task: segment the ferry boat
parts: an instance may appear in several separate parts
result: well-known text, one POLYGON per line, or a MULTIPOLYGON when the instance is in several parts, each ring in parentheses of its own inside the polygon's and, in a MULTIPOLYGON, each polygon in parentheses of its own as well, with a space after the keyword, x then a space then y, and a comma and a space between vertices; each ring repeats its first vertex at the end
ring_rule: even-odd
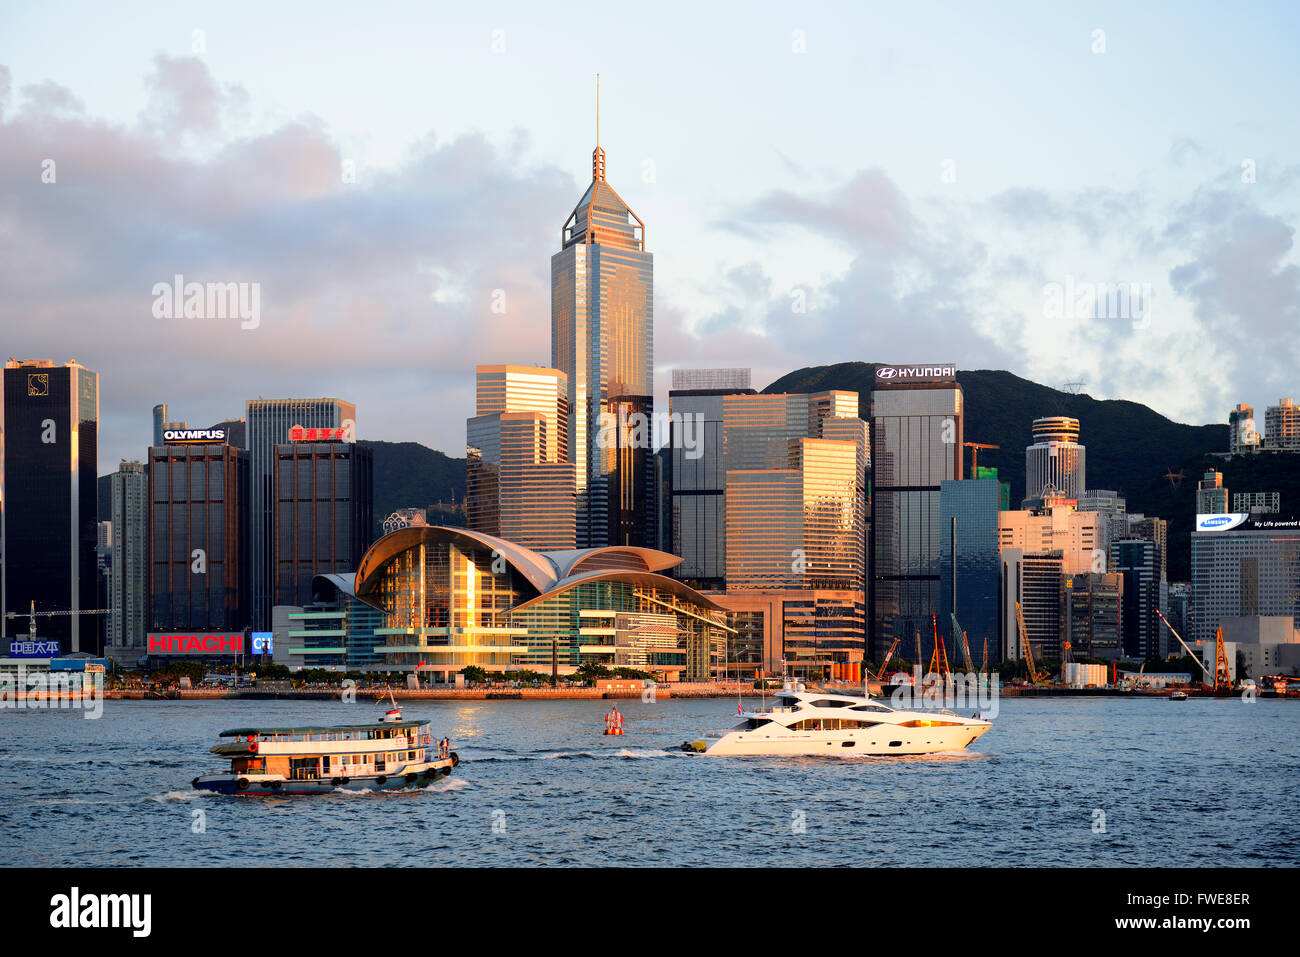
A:
POLYGON ((715 756, 808 756, 915 755, 963 749, 990 729, 992 723, 980 717, 964 718, 951 711, 899 711, 867 696, 805 691, 802 685, 788 685, 775 696, 776 704, 768 711, 739 711, 743 721, 720 738, 683 744, 683 749, 715 756))
POLYGON ((231 770, 202 774, 191 781, 194 789, 237 795, 293 795, 323 793, 337 790, 397 790, 426 787, 440 777, 448 775, 459 762, 456 752, 445 750, 431 736, 428 721, 403 721, 400 710, 395 707, 373 724, 318 727, 240 728, 221 731, 219 737, 231 740, 212 746, 211 752, 231 759, 231 770))

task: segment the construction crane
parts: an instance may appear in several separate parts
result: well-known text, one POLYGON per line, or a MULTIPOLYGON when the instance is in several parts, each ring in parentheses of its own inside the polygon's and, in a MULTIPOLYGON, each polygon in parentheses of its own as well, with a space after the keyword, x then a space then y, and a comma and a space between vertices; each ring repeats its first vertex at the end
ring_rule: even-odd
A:
POLYGON ((34 607, 33 599, 28 613, 12 612, 6 613, 5 617, 11 619, 29 617, 29 639, 36 641, 36 618, 41 617, 100 614, 110 614, 112 609, 87 609, 43 611, 37 612, 34 607))
POLYGON ((1020 639, 1029 674, 1031 683, 1036 685, 1042 683, 1047 674, 1040 676, 1037 671, 1036 665, 1033 655, 1032 645, 1029 641, 1020 603, 1015 603, 1017 625, 1020 639))
POLYGON ((882 679, 886 669, 894 653, 902 639, 896 637, 884 658, 879 670, 874 679, 878 681, 882 679))
POLYGON ((1213 674, 1202 662, 1200 657, 1191 649, 1161 612, 1157 608, 1156 613, 1183 647, 1202 669, 1209 681, 1202 682, 1208 687, 1212 687, 1216 693, 1231 691, 1231 682, 1222 629, 1216 629, 1216 666, 1213 674))
POLYGON ((950 613, 953 629, 952 633, 955 639, 959 633, 961 637, 961 646, 964 658, 965 667, 968 674, 974 672, 973 660, 971 655, 966 632, 961 629, 955 613, 950 613))
POLYGON ((970 442, 963 442, 964 447, 972 449, 972 455, 971 478, 977 478, 977 469, 978 453, 980 449, 989 450, 996 450, 1000 448, 1000 445, 970 442))
POLYGON ((934 634, 934 645, 929 672, 944 676, 948 675, 950 671, 944 643, 937 631, 937 615, 932 614, 932 622, 934 634))

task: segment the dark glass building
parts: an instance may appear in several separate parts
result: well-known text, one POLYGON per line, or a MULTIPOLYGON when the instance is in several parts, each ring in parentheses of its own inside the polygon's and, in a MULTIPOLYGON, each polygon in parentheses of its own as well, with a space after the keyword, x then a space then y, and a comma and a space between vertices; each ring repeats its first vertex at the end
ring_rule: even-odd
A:
MULTIPOLYGON (((98 376, 74 361, 58 367, 50 360, 11 360, 5 364, 3 380, 3 475, 0 484, 0 554, 4 558, 0 589, 0 612, 26 614, 34 601, 36 611, 93 611, 98 607, 97 533, 97 438, 99 413, 98 376)), ((38 618, 37 631, 43 639, 59 641, 62 652, 101 653, 102 622, 93 615, 70 614, 38 618)), ((27 620, 0 617, 0 634, 27 633, 27 620)))
MULTIPOLYGON (((939 633, 946 636, 948 661, 956 668, 961 661, 961 634, 950 624, 953 613, 966 634, 976 670, 982 665, 986 638, 990 665, 1001 658, 999 591, 999 514, 1003 488, 996 478, 946 481, 941 483, 940 500, 941 527, 939 633)), ((922 632, 924 650, 932 651, 933 632, 922 632)), ((905 641, 899 648, 908 648, 905 641)))
POLYGON ((275 509, 274 474, 275 447, 290 440, 290 432, 296 425, 308 429, 345 429, 350 440, 355 440, 356 409, 354 404, 335 398, 324 397, 308 399, 256 399, 247 401, 244 431, 249 458, 250 485, 251 613, 253 626, 262 631, 270 627, 275 577, 273 570, 274 513, 275 509))
POLYGON ((305 606, 311 603, 315 576, 354 571, 373 538, 373 459, 371 449, 346 441, 313 442, 305 441, 276 445, 274 535, 275 605, 305 606))
POLYGON ((942 516, 941 483, 962 477, 964 395, 951 366, 919 367, 878 366, 871 405, 873 488, 870 554, 873 590, 870 623, 870 656, 879 661, 895 637, 903 639, 900 647, 911 647, 916 632, 932 637, 931 615, 940 612, 942 516))
POLYGON ((219 443, 179 443, 149 448, 149 632, 240 632, 249 626, 249 456, 246 450, 219 443))

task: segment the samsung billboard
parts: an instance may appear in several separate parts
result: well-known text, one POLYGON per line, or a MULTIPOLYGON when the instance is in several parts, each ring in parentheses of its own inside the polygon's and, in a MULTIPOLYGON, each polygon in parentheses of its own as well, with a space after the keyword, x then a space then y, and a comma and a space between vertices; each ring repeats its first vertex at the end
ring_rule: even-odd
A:
POLYGON ((1269 515, 1254 516, 1248 513, 1231 513, 1209 514, 1202 513, 1196 515, 1195 532, 1221 532, 1231 530, 1246 530, 1259 531, 1300 529, 1300 518, 1280 518, 1269 515))

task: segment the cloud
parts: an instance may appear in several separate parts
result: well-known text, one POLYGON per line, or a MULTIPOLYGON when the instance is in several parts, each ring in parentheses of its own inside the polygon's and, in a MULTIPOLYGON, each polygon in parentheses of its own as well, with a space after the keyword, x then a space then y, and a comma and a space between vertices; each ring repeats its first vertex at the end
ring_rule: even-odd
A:
POLYGON ((9 73, 0 74, 0 166, 7 185, 0 195, 0 323, 11 355, 79 361, 101 374, 101 471, 110 471, 119 457, 140 457, 148 442, 151 406, 167 400, 174 415, 197 424, 242 415, 244 398, 329 394, 357 401, 361 437, 419 440, 456 454, 463 443, 463 416, 472 413, 473 366, 486 361, 549 362, 549 260, 560 220, 582 190, 572 178, 551 167, 526 166, 526 140, 516 136, 504 150, 476 134, 441 142, 430 132, 417 139, 404 163, 393 169, 356 169, 355 182, 345 182, 342 151, 322 121, 306 115, 254 134, 235 133, 228 114, 244 107, 242 92, 218 85, 200 61, 157 57, 147 81, 150 103, 134 126, 112 125, 85 115, 69 92, 49 83, 23 87, 15 112, 2 97, 9 73), (258 283, 263 316, 257 329, 242 330, 235 319, 155 319, 152 288, 179 275, 187 281, 258 283), (193 133, 215 138, 201 153, 193 149, 193 133), (54 182, 41 180, 44 160, 54 160, 54 182))

